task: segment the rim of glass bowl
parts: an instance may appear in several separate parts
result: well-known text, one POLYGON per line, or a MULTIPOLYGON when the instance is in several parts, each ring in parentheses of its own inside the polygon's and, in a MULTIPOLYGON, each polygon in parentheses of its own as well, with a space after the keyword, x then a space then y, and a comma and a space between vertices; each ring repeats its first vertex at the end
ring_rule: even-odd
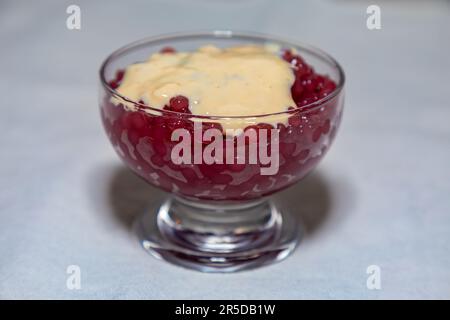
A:
POLYGON ((345 75, 341 66, 332 56, 320 49, 310 45, 297 42, 276 36, 268 35, 262 33, 246 32, 226 30, 222 31, 217 30, 215 31, 180 32, 148 37, 135 41, 121 47, 113 52, 104 60, 99 71, 101 83, 105 89, 117 98, 135 105, 137 109, 144 112, 150 110, 167 114, 182 115, 196 118, 213 119, 252 119, 285 114, 308 113, 322 107, 325 103, 338 95, 343 89, 345 82, 345 75), (186 114, 186 113, 162 109, 153 107, 140 103, 120 94, 109 85, 105 77, 105 69, 111 61, 130 50, 146 46, 150 44, 157 44, 163 42, 170 42, 170 40, 189 39, 189 38, 196 39, 204 37, 223 38, 232 38, 254 40, 262 40, 275 43, 283 43, 283 45, 288 45, 293 48, 298 48, 330 64, 337 69, 339 76, 339 80, 334 91, 325 97, 301 107, 289 110, 266 114, 231 116, 226 116, 186 114))

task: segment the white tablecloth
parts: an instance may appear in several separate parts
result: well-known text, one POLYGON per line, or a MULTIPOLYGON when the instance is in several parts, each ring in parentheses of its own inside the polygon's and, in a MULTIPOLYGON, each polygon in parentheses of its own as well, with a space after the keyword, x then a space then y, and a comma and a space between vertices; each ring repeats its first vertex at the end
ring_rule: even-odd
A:
POLYGON ((77 1, 2 1, 0 5, 0 148, 0 298, 254 298, 450 298, 450 27, 450 7, 447 1, 377 1, 381 8, 382 30, 371 31, 366 28, 366 8, 372 2, 358 1, 181 0, 137 1, 77 1), (149 35, 197 29, 231 29, 263 32, 287 37, 321 47, 342 63, 347 75, 347 95, 344 121, 334 146, 314 174, 282 195, 305 222, 307 234, 294 254, 283 262, 256 270, 230 274, 204 274, 183 269, 155 259, 141 249, 129 227, 131 219, 145 208, 150 201, 157 201, 162 194, 135 178, 118 160, 102 129, 97 104, 97 69, 106 55, 123 44, 149 35), (66 7, 73 3, 81 7, 81 31, 71 31, 66 28, 66 7), (81 271, 81 289, 72 291, 66 286, 68 265, 78 265, 81 271), (366 268, 375 264, 381 269, 381 290, 368 290, 366 268))

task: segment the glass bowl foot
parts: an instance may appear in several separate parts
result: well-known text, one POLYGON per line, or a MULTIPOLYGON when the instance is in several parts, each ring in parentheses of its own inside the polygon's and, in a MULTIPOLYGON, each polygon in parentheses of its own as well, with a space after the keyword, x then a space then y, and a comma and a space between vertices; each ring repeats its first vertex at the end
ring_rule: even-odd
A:
POLYGON ((171 197, 157 207, 138 218, 135 224, 135 229, 144 248, 154 256, 178 265, 203 272, 233 272, 246 269, 254 268, 279 261, 288 256, 295 248, 299 240, 299 227, 297 221, 285 210, 280 209, 276 204, 267 199, 241 203, 194 201, 175 197, 171 197))

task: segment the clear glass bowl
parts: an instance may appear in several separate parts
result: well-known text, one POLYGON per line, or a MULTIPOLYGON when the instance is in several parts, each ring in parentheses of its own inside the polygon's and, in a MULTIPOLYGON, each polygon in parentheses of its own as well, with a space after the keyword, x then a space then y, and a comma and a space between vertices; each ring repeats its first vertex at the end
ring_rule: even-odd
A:
MULTIPOLYGON (((283 259, 295 248, 299 238, 298 224, 293 217, 271 200, 269 196, 299 181, 315 167, 331 145, 341 121, 344 97, 344 74, 338 63, 327 54, 315 48, 264 35, 223 31, 170 35, 150 38, 135 42, 117 50, 106 59, 100 70, 100 105, 102 121, 107 134, 118 155, 132 171, 149 183, 168 192, 167 200, 155 208, 151 208, 139 218, 135 225, 143 247, 155 256, 179 265, 206 272, 231 272, 255 267, 283 259), (279 113, 247 116, 218 117, 187 114, 153 108, 122 96, 109 84, 117 72, 136 62, 146 60, 148 56, 168 46, 173 47, 178 51, 192 51, 207 43, 222 47, 248 44, 274 44, 284 48, 295 49, 308 64, 313 66, 317 73, 326 75, 336 83, 336 89, 327 96, 302 107, 279 113), (265 142, 258 137, 246 140, 245 146, 249 152, 277 144, 278 164, 276 173, 262 174, 262 168, 269 166, 261 162, 240 164, 235 163, 225 164, 176 164, 173 160, 173 149, 177 142, 172 141, 171 136, 174 130, 183 128, 192 133, 195 125, 203 132, 230 121, 239 121, 243 128, 264 129, 277 129, 278 139, 265 142), (266 123, 277 123, 276 128, 266 123), (131 103, 135 108, 125 107, 131 103)), ((224 154, 233 149, 236 156, 237 138, 230 144, 224 144, 224 154)), ((201 145, 202 152, 208 146, 204 141, 201 145)))

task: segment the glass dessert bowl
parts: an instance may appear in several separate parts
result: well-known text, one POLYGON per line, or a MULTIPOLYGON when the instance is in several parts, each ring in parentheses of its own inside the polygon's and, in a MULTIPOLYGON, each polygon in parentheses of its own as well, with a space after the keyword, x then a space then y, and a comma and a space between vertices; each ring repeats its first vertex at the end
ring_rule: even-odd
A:
POLYGON ((157 207, 148 209, 135 223, 143 247, 155 256, 179 265, 206 272, 229 272, 256 267, 283 259, 294 250, 299 238, 298 224, 288 212, 271 200, 269 196, 296 183, 311 171, 323 157, 333 141, 340 123, 343 106, 344 73, 339 65, 332 57, 317 49, 264 35, 217 31, 189 34, 178 34, 145 39, 123 47, 110 55, 100 69, 100 109, 104 128, 117 154, 130 169, 150 184, 168 192, 167 199, 157 207), (284 97, 281 109, 271 107, 284 97), (204 61, 210 61, 200 73, 197 69, 204 61), (153 86, 154 91, 149 95, 147 88, 153 86), (135 88, 143 88, 147 91, 143 94, 135 88), (190 92, 196 92, 197 98, 190 96, 190 92), (292 105, 285 105, 288 98, 292 105))

